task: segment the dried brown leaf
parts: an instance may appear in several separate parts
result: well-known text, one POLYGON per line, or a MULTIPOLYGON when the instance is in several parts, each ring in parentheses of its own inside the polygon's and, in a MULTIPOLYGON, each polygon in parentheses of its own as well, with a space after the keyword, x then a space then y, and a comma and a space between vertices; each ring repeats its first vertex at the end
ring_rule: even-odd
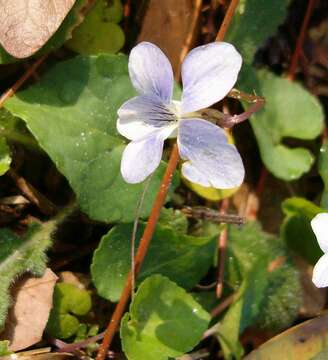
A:
POLYGON ((10 310, 8 316, 4 332, 0 335, 2 339, 6 339, 10 341, 10 351, 16 351, 24 349, 40 341, 47 322, 52 305, 53 292, 57 277, 50 269, 47 269, 41 278, 31 277, 25 277, 16 283, 13 292, 13 305, 10 310))
MULTIPOLYGON (((314 359, 321 351, 325 350, 328 338, 328 315, 324 315, 305 322, 293 327, 274 337, 246 356, 243 360, 275 360, 279 359, 302 360, 314 359)), ((320 359, 325 359, 328 357, 320 357, 320 359)))
POLYGON ((88 288, 91 282, 90 277, 86 276, 85 274, 79 273, 74 273, 70 271, 63 271, 58 274, 59 280, 61 282, 69 283, 74 285, 80 289, 83 290, 89 289, 88 288))
POLYGON ((8 53, 17 58, 24 58, 32 55, 44 45, 56 31, 76 1, 73 0, 0 0, 0 43, 8 53))

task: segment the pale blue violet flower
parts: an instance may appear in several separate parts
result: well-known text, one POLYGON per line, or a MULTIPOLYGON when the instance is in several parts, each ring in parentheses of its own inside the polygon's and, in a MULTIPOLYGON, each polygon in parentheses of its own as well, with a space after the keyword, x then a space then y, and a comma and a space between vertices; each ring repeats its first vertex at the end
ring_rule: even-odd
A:
POLYGON ((328 213, 320 213, 312 219, 311 224, 313 231, 317 239, 319 245, 321 249, 324 253, 318 261, 314 267, 312 280, 314 284, 318 287, 328 287, 328 213))
POLYGON ((170 137, 176 137, 180 156, 184 162, 182 166, 182 175, 192 182, 208 187, 213 187, 223 189, 236 187, 242 183, 244 176, 244 169, 241 158, 235 146, 228 143, 226 134, 223 129, 208 121, 201 119, 197 111, 208 107, 224 98, 235 84, 242 62, 241 56, 231 44, 223 42, 216 42, 195 48, 187 55, 182 64, 181 71, 183 90, 181 101, 172 100, 173 87, 174 83, 171 64, 163 52, 154 44, 147 42, 142 42, 132 49, 129 58, 129 71, 131 82, 140 95, 129 100, 122 105, 118 111, 117 129, 119 133, 131 141, 124 150, 121 163, 121 173, 127 183, 139 183, 155 171, 161 162, 164 140, 170 137))

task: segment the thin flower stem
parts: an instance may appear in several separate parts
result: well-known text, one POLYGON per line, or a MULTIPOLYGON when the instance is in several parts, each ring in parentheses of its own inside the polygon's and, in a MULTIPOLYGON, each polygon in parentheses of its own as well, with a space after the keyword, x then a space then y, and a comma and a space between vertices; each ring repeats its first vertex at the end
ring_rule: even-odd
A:
POLYGON ((151 174, 147 179, 144 185, 144 188, 140 197, 139 201, 137 205, 135 217, 133 225, 133 229, 131 237, 131 266, 132 276, 131 280, 132 284, 131 289, 131 298, 133 299, 135 287, 135 243, 139 220, 143 204, 146 193, 149 187, 152 176, 151 174))
POLYGON ((294 80, 299 57, 300 57, 302 51, 302 47, 304 42, 306 32, 309 22, 313 10, 314 4, 314 0, 309 0, 304 18, 296 45, 295 50, 293 54, 288 73, 288 76, 287 76, 289 80, 294 80))
POLYGON ((223 40, 234 15, 234 14, 239 2, 239 0, 231 0, 229 6, 222 23, 220 27, 219 31, 216 38, 216 41, 223 41, 223 40))
MULTIPOLYGON (((228 230, 226 226, 221 232, 218 238, 218 273, 216 291, 216 295, 218 299, 222 296, 223 288, 224 277, 225 261, 225 257, 228 238, 228 230)), ((227 211, 229 207, 229 198, 225 199, 224 198, 220 207, 220 212, 223 216, 227 211)))
MULTIPOLYGON (((161 209, 164 204, 169 188, 173 174, 177 166, 179 159, 179 154, 177 144, 174 144, 166 170, 158 193, 157 194, 152 210, 139 245, 135 258, 135 274, 138 274, 146 254, 158 220, 161 209)), ((132 287, 132 271, 130 271, 127 278, 123 291, 106 330, 103 341, 99 349, 96 360, 104 360, 107 352, 118 327, 131 293, 132 287)))

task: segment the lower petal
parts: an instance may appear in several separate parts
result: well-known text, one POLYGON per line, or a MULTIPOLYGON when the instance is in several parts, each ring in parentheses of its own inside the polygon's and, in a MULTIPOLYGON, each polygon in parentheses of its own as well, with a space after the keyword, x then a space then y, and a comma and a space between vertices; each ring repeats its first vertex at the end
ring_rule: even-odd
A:
POLYGON ((228 143, 226 135, 223 129, 207 121, 199 119, 188 119, 179 121, 178 145, 181 158, 186 161, 182 167, 182 174, 189 180, 202 186, 223 189, 227 189, 239 186, 242 182, 244 177, 244 169, 241 158, 235 146, 228 143))
POLYGON ((316 287, 320 288, 323 287, 327 287, 328 285, 328 254, 324 254, 318 261, 315 266, 313 270, 313 275, 312 280, 316 287))
POLYGON ((164 140, 174 131, 176 127, 174 124, 163 129, 155 131, 140 140, 130 142, 126 147, 123 153, 121 163, 121 174, 125 181, 129 183, 139 183, 143 181, 151 174, 155 171, 161 161, 164 143, 164 140))

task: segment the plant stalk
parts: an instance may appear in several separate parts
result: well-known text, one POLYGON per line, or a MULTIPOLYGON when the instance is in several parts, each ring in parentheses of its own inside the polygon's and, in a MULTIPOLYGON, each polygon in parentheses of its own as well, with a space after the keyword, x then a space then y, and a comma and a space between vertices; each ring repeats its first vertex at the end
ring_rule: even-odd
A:
MULTIPOLYGON (((169 161, 158 192, 149 218, 138 248, 135 258, 135 274, 138 273, 145 257, 151 240, 156 227, 157 222, 160 215, 161 208, 163 207, 171 182, 173 174, 177 166, 179 159, 179 154, 177 144, 175 143, 172 150, 169 161)), ((104 336, 103 341, 99 349, 96 360, 104 360, 115 333, 120 323, 120 321, 130 297, 132 289, 132 279, 134 274, 130 271, 127 278, 123 291, 106 330, 104 336)))

